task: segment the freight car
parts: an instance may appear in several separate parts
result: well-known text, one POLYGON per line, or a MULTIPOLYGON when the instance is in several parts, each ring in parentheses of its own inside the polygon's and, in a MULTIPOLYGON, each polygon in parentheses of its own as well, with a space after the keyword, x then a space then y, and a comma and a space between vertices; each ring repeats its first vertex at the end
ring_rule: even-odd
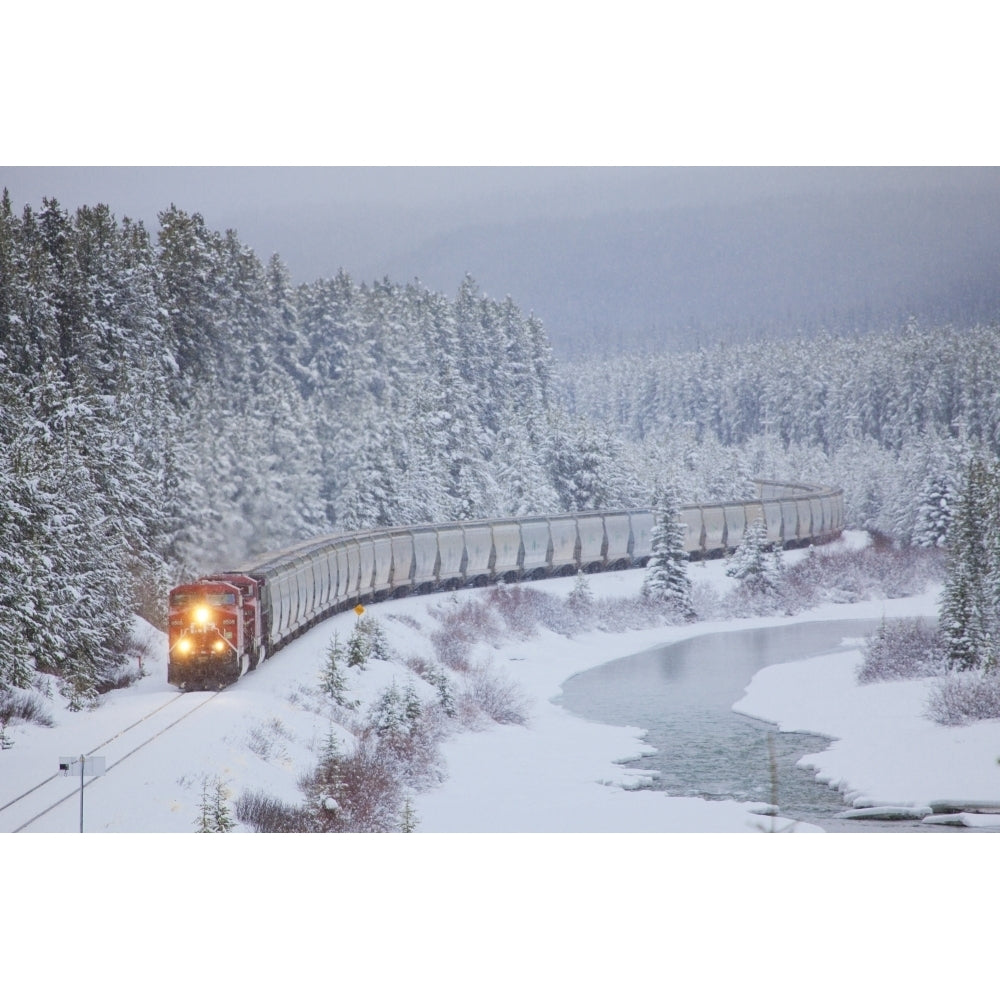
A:
MULTIPOLYGON (((329 535, 248 560, 232 570, 174 588, 170 593, 168 682, 186 690, 227 686, 321 620, 363 602, 444 589, 641 566, 650 558, 654 511, 644 509, 588 512, 375 529, 329 535)), ((843 491, 837 488, 758 480, 758 499, 682 506, 680 512, 689 558, 718 557, 738 546, 747 527, 759 519, 766 525, 768 541, 786 547, 826 542, 838 536, 843 528, 843 491)))

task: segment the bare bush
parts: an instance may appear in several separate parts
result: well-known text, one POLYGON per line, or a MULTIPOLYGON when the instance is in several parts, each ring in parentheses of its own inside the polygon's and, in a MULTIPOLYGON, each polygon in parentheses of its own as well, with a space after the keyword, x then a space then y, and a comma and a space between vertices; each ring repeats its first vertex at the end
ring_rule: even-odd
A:
POLYGON ((287 805, 272 797, 262 793, 253 791, 244 791, 234 804, 234 813, 238 821, 259 833, 275 833, 308 832, 315 830, 315 825, 308 811, 300 807, 287 805))
POLYGON ((418 632, 422 630, 421 623, 415 618, 407 614, 389 613, 387 619, 397 621, 409 628, 418 632))
POLYGON ((788 594, 780 581, 771 589, 762 588, 752 580, 742 580, 719 602, 723 617, 732 618, 762 617, 792 613, 795 606, 794 594, 788 594))
POLYGON ((535 635, 540 624, 549 625, 553 623, 565 627, 565 602, 551 595, 530 587, 499 585, 486 593, 486 605, 498 613, 509 633, 520 638, 530 638, 535 635))
POLYGON ((105 671, 95 684, 95 689, 98 695, 102 695, 111 691, 127 688, 147 675, 138 660, 134 663, 129 661, 109 668, 105 671))
POLYGON ((317 832, 388 832, 396 829, 403 799, 403 786, 393 757, 372 733, 359 738, 353 751, 345 754, 327 752, 313 771, 299 782, 306 797, 306 809, 317 832))
POLYGON ((459 714, 461 719, 473 724, 480 716, 484 716, 499 724, 524 725, 527 721, 527 701, 521 688, 510 678, 499 676, 485 664, 480 664, 470 671, 459 698, 459 714))
POLYGON ((609 632, 621 632, 648 628, 661 624, 666 620, 671 620, 665 614, 665 606, 663 602, 642 595, 637 598, 600 598, 594 602, 594 617, 590 627, 609 632))
POLYGON ((291 735, 279 718, 274 717, 266 723, 260 723, 253 726, 248 733, 247 742, 249 749, 263 760, 268 761, 275 757, 287 759, 287 750, 284 741, 292 739, 291 735))
POLYGON ((785 606, 792 611, 827 601, 838 603, 852 603, 866 600, 889 599, 911 596, 923 592, 929 583, 942 579, 943 567, 941 554, 937 550, 917 548, 890 548, 874 546, 858 550, 822 553, 813 548, 808 557, 786 571, 780 588, 785 606))
POLYGON ((878 629, 865 643, 864 659, 856 674, 859 683, 918 678, 943 674, 946 670, 947 656, 944 644, 936 627, 921 619, 883 620, 878 629))
POLYGON ((700 581, 693 581, 692 586, 692 604, 699 620, 710 620, 720 618, 724 613, 724 604, 715 588, 708 584, 700 581))
POLYGON ((14 718, 46 727, 52 727, 54 723, 41 697, 32 691, 12 689, 10 690, 0 690, 0 724, 7 726, 14 718))
POLYGON ((926 707, 927 716, 937 723, 948 726, 965 725, 976 721, 1000 718, 1000 672, 994 671, 985 672, 970 670, 949 673, 938 679, 931 690, 926 707))
POLYGON ((429 609, 429 613, 441 624, 431 635, 431 641, 439 661, 450 669, 461 672, 468 671, 471 648, 477 641, 492 641, 499 637, 503 632, 502 622, 498 615, 477 597, 462 601, 455 597, 450 601, 429 609))

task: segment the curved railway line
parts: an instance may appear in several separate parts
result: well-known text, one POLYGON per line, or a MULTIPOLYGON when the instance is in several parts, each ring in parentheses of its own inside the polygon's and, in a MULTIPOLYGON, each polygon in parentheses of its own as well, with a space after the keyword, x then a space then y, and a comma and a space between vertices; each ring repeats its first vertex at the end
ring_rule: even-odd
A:
MULTIPOLYGON (((219 696, 220 689, 323 620, 358 603, 455 588, 643 566, 649 560, 655 512, 643 510, 602 511, 378 529, 326 536, 250 560, 234 571, 200 581, 209 593, 221 594, 219 606, 200 607, 209 617, 196 624, 194 603, 171 609, 171 665, 179 635, 208 636, 216 648, 229 637, 222 611, 243 630, 255 636, 256 648, 241 645, 235 673, 211 675, 210 689, 201 697, 175 694, 84 754, 88 758, 109 746, 115 755, 105 768, 107 774, 219 696), (245 611, 256 604, 256 629, 250 629, 245 611), (249 601, 243 590, 253 590, 255 601, 249 601)), ((843 493, 838 488, 757 480, 757 499, 681 506, 679 513, 690 558, 712 558, 733 550, 756 519, 764 522, 768 542, 791 548, 838 538, 843 528, 843 493)), ((0 831, 25 831, 43 817, 80 794, 79 784, 58 787, 56 773, 24 775, 33 785, 0 806, 0 831)), ((94 775, 83 788, 100 779, 94 775)))
MULTIPOLYGON (((656 512, 650 509, 595 511, 380 528, 322 536, 278 551, 256 556, 229 570, 174 589, 170 596, 168 681, 186 690, 226 686, 327 617, 362 603, 442 590, 643 566, 651 555, 656 512)), ((765 526, 767 542, 787 547, 826 542, 840 535, 844 522, 843 491, 834 487, 756 479, 758 497, 746 500, 682 505, 678 511, 689 559, 711 558, 736 549, 749 527, 759 520, 765 526)))
MULTIPOLYGON (((85 757, 93 756, 106 747, 112 747, 116 753, 115 759, 107 764, 105 774, 110 772, 213 700, 220 692, 207 693, 201 698, 186 697, 182 694, 172 694, 161 704, 85 753, 85 757)), ((80 798, 80 785, 73 780, 68 786, 52 784, 63 776, 57 772, 45 778, 15 797, 0 805, 0 822, 4 831, 17 833, 27 830, 37 821, 67 801, 80 798)), ((104 775, 92 777, 83 784, 85 789, 104 775)))

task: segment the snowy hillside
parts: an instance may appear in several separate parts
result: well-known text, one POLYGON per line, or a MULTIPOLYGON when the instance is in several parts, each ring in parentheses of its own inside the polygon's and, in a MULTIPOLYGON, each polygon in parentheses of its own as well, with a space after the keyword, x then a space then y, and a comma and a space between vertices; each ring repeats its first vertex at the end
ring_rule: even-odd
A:
MULTIPOLYGON (((257 790, 291 804, 302 799, 298 781, 314 764, 331 732, 343 747, 352 743, 348 714, 320 690, 323 665, 332 636, 348 637, 357 617, 348 611, 319 626, 221 694, 179 694, 165 683, 165 638, 145 624, 138 629, 149 650, 143 664, 148 676, 131 688, 109 693, 93 711, 71 712, 52 702, 52 727, 16 723, 7 730, 12 746, 0 756, 0 821, 6 830, 73 832, 79 825, 79 794, 74 779, 53 778, 61 756, 104 755, 108 771, 85 786, 85 830, 113 832, 190 832, 196 830, 206 797, 219 790, 229 805, 244 791, 257 790), (35 819, 57 791, 63 802, 35 819)), ((641 782, 642 733, 581 721, 550 702, 567 676, 611 659, 694 634, 759 626, 780 620, 740 619, 619 632, 585 631, 569 636, 543 630, 529 637, 511 636, 477 647, 476 661, 520 709, 525 723, 498 725, 482 713, 454 718, 443 745, 442 781, 433 781, 408 797, 416 831, 546 832, 747 831, 760 826, 760 805, 675 799, 626 789, 641 782)), ((926 680, 857 687, 852 675, 861 653, 851 649, 834 660, 770 668, 759 675, 738 710, 842 739, 816 761, 823 778, 873 802, 918 802, 940 799, 998 799, 994 762, 1000 731, 997 721, 950 730, 919 719, 926 680), (884 700, 890 688, 895 710, 887 712, 884 700)), ((431 637, 444 606, 481 601, 479 592, 413 597, 370 607, 366 613, 380 622, 388 642, 388 656, 346 671, 345 701, 359 703, 352 717, 362 717, 391 689, 413 693, 425 707, 438 703, 441 689, 431 674, 422 677, 412 667, 436 656, 431 637)), ((937 593, 923 597, 816 608, 799 616, 805 620, 935 614, 937 593)), ((626 571, 587 578, 595 596, 638 594, 643 572, 626 571)), ((698 582, 722 592, 733 585, 720 561, 691 569, 698 582)), ((532 590, 568 598, 575 581, 562 579, 532 584, 532 590)), ((471 679, 450 671, 450 689, 458 698, 471 679)))

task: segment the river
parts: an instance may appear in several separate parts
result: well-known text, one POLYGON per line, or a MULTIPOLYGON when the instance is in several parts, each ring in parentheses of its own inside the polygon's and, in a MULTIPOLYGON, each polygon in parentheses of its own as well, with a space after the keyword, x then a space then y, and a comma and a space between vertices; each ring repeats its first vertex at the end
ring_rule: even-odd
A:
POLYGON ((556 701, 571 712, 599 722, 640 727, 654 752, 641 760, 641 768, 655 772, 650 789, 672 795, 743 801, 777 802, 780 815, 836 832, 953 832, 955 828, 907 822, 837 820, 836 814, 848 808, 839 793, 815 779, 813 770, 796 766, 801 757, 827 748, 831 740, 817 735, 779 732, 774 725, 733 712, 755 672, 768 665, 826 655, 863 642, 878 626, 877 620, 800 623, 698 636, 611 662, 569 678, 556 701))

